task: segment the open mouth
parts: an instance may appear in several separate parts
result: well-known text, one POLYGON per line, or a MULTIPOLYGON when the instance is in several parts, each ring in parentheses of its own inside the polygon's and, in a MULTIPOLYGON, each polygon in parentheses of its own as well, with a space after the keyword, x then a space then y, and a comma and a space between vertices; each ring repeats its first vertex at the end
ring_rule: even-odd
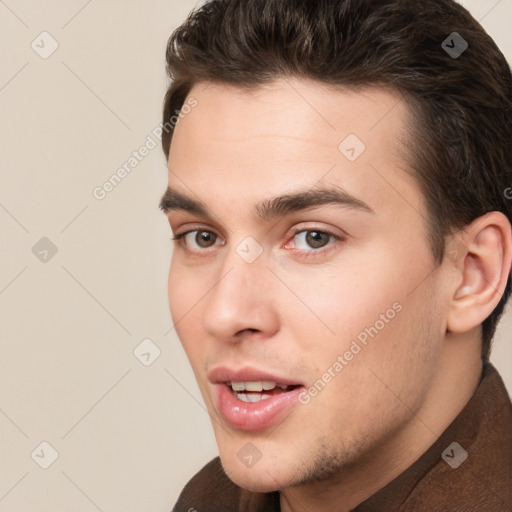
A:
POLYGON ((239 430, 250 431, 262 430, 276 424, 280 419, 285 417, 286 413, 299 402, 298 397, 304 388, 296 379, 280 376, 263 371, 247 367, 239 370, 233 370, 218 366, 209 373, 209 380, 213 384, 216 407, 224 421, 231 427, 239 430))
POLYGON ((242 402, 255 403, 268 399, 274 396, 289 392, 298 387, 301 387, 298 385, 292 385, 282 384, 270 381, 259 381, 237 382, 227 381, 226 384, 236 398, 242 402))

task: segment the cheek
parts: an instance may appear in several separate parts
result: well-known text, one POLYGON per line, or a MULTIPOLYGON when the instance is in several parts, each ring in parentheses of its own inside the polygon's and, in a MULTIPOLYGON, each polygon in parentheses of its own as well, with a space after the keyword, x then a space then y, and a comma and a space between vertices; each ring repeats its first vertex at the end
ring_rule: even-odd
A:
MULTIPOLYGON (((370 367, 389 384, 403 377, 405 381, 420 369, 431 348, 432 339, 440 337, 426 323, 425 318, 435 318, 434 312, 428 312, 432 307, 433 290, 426 283, 414 292, 409 293, 424 276, 428 266, 426 261, 416 260, 417 264, 412 266, 390 247, 381 247, 371 252, 379 254, 378 262, 362 257, 357 258, 357 266, 350 257, 334 266, 298 272, 291 270, 284 278, 296 297, 291 297, 286 306, 285 323, 293 333, 295 348, 307 362, 315 378, 319 378, 331 368, 331 373, 341 377, 334 379, 339 383, 343 382, 342 397, 347 390, 351 396, 358 396, 361 386, 369 392, 379 384, 378 378, 370 372, 370 367), (343 370, 337 364, 338 372, 332 369, 339 356, 343 357, 343 370)), ((385 396, 391 395, 387 390, 385 396)))
POLYGON ((198 334, 197 327, 200 323, 197 317, 199 308, 197 307, 199 303, 201 296, 204 292, 197 287, 197 281, 194 282, 188 278, 190 274, 180 269, 173 259, 170 268, 168 278, 168 295, 170 312, 176 333, 185 350, 190 359, 190 340, 196 340, 195 346, 201 338, 198 334))
POLYGON ((390 315, 385 308, 388 304, 384 302, 384 307, 376 309, 368 318, 362 329, 358 326, 359 333, 351 338, 350 345, 355 341, 361 349, 344 367, 332 390, 332 401, 338 396, 338 403, 351 404, 348 408, 363 424, 366 417, 378 418, 384 424, 392 425, 407 417, 421 405, 437 368, 443 337, 440 328, 440 312, 435 303, 429 302, 429 298, 433 292, 432 287, 428 286, 420 293, 402 297, 399 308, 390 315), (382 312, 387 321, 378 319, 382 312))
POLYGON ((178 312, 177 310, 180 306, 180 302, 177 300, 182 292, 181 287, 181 281, 178 277, 175 266, 174 258, 172 259, 168 275, 168 294, 170 310, 174 320, 174 313, 178 312))
MULTIPOLYGON (((315 374, 309 383, 314 392, 307 407, 311 407, 309 414, 315 416, 316 435, 328 435, 339 441, 339 432, 343 433, 343 443, 359 442, 370 443, 382 436, 384 425, 388 431, 397 428, 411 416, 422 404, 435 368, 438 351, 428 324, 418 325, 421 320, 412 304, 405 304, 400 312, 381 330, 376 332, 361 330, 359 326, 353 326, 353 330, 368 333, 365 344, 361 343, 356 336, 344 336, 341 330, 336 344, 322 344, 311 352, 308 358, 315 374)), ((367 329, 375 322, 368 320, 367 329)))
POLYGON ((179 263, 179 254, 174 256, 171 262, 168 278, 168 294, 170 311, 174 322, 180 322, 180 324, 186 322, 189 315, 193 313, 195 308, 200 301, 201 297, 205 292, 200 285, 201 282, 194 278, 195 273, 185 268, 179 263))
POLYGON ((307 350, 318 348, 319 353, 342 353, 359 334, 364 339, 364 331, 376 323, 379 331, 386 329, 388 324, 398 316, 397 310, 403 302, 405 295, 403 281, 392 274, 397 272, 394 264, 384 272, 369 263, 363 263, 359 257, 356 265, 348 258, 322 269, 308 268, 297 271, 290 270, 283 278, 295 297, 288 295, 286 303, 282 304, 288 326, 293 326, 298 340, 302 339, 307 350), (385 315, 385 325, 380 316, 385 315), (318 340, 313 345, 310 340, 318 340))

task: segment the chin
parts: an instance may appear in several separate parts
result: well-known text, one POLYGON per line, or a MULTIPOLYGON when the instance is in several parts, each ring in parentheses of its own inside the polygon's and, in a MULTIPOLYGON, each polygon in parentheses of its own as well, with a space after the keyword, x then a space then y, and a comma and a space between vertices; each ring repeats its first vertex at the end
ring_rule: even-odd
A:
POLYGON ((252 492, 267 493, 283 489, 288 486, 289 475, 282 473, 274 467, 270 468, 261 461, 260 461, 252 467, 242 467, 238 460, 227 460, 221 456, 221 462, 225 472, 232 481, 237 485, 242 488, 252 492))

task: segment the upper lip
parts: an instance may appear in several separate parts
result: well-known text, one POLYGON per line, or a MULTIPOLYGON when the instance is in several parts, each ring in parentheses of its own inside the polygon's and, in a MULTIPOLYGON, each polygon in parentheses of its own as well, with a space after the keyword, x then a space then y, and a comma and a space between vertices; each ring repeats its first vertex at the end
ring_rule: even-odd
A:
POLYGON ((239 369, 235 369, 224 366, 216 366, 208 374, 209 381, 213 384, 231 382, 250 382, 267 381, 290 386, 295 385, 303 385, 298 380, 291 378, 276 375, 266 371, 253 368, 247 366, 239 369))

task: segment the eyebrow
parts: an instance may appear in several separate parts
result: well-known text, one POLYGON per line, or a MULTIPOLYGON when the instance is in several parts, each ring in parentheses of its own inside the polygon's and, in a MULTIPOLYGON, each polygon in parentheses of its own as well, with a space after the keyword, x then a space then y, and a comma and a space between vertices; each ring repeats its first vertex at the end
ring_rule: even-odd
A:
MULTIPOLYGON (((336 205, 368 213, 375 214, 374 210, 362 200, 355 197, 340 187, 334 186, 327 188, 318 188, 290 193, 261 201, 255 206, 254 210, 256 217, 263 221, 267 221, 319 206, 330 205, 336 205)), ((168 187, 161 200, 159 207, 165 213, 175 210, 179 210, 203 216, 210 217, 207 207, 201 202, 168 187)))

